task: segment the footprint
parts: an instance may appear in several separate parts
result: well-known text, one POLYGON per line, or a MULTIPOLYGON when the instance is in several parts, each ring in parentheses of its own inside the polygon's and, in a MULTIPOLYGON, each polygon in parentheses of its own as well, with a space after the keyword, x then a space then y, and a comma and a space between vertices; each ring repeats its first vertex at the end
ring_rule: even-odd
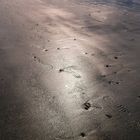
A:
POLYGON ((94 104, 91 106, 96 109, 102 109, 102 107, 100 105, 94 104))
POLYGON ((121 83, 120 82, 116 82, 117 85, 121 83))
POLYGON ((93 54, 92 52, 91 56, 95 56, 94 52, 93 54))
POLYGON ((109 84, 113 84, 113 81, 108 81, 109 84))
POLYGON ((91 108, 91 104, 88 102, 87 102, 83 104, 83 108, 86 110, 89 110, 91 108))
POLYGON ((107 82, 111 85, 119 85, 120 83, 121 82, 109 81, 107 82))
POLYGON ((109 96, 104 96, 103 99, 104 102, 105 100, 105 104, 108 105, 109 108, 110 106, 111 110, 115 110, 121 112, 119 113, 123 112, 121 113, 127 113, 129 115, 131 112, 127 109, 128 108, 123 105, 118 104, 120 105, 118 105, 115 101, 116 100, 112 100, 114 99, 109 96))
POLYGON ((135 120, 131 121, 128 123, 128 124, 130 128, 140 130, 140 122, 135 120))
POLYGON ((107 76, 105 75, 101 75, 101 77, 105 78, 107 76))
POLYGON ((47 49, 43 50, 46 52, 49 50, 47 49))
POLYGON ((107 134, 104 134, 102 137, 102 140, 111 140, 112 138, 111 139, 111 135, 107 134))
POLYGON ((53 66, 50 64, 48 64, 42 61, 38 56, 34 55, 33 56, 34 61, 38 62, 38 63, 48 67, 49 69, 53 69, 53 66))
POLYGON ((105 102, 111 105, 114 105, 119 111, 129 113, 131 112, 127 109, 128 108, 123 105, 119 105, 114 102, 116 101, 112 101, 114 100, 109 96, 104 96, 103 99, 105 102))
POLYGON ((85 137, 87 135, 83 132, 81 132, 80 135, 81 137, 85 137))
POLYGON ((41 62, 39 57, 35 56, 33 57, 34 59, 34 61, 38 61, 40 63, 41 62))
POLYGON ((59 69, 60 74, 62 72, 64 72, 64 69, 59 69))
POLYGON ((105 114, 106 117, 110 119, 112 118, 112 115, 110 114, 105 114))
POLYGON ((84 95, 87 93, 83 92, 81 93, 84 95))
POLYGON ((112 66, 108 64, 104 66, 108 68, 112 66))
POLYGON ((117 55, 116 57, 115 55, 114 59, 118 59, 117 55))
POLYGON ((103 107, 100 102, 100 99, 102 98, 98 99, 88 100, 83 104, 83 108, 86 110, 93 109, 91 110, 98 111, 103 109, 103 107))
POLYGON ((117 105, 117 109, 121 112, 128 113, 129 115, 130 112, 129 111, 125 106, 121 105, 117 105))
POLYGON ((70 67, 67 67, 59 69, 60 74, 61 72, 65 72, 70 73, 76 78, 81 78, 81 75, 77 72, 75 71, 78 70, 77 67, 73 66, 68 66, 70 67))
POLYGON ((81 78, 81 75, 76 73, 72 75, 76 78, 81 78))
POLYGON ((107 103, 111 103, 112 104, 113 103, 113 99, 109 96, 104 96, 102 97, 103 101, 105 101, 107 103))
POLYGON ((133 71, 129 69, 126 71, 130 72, 133 71))

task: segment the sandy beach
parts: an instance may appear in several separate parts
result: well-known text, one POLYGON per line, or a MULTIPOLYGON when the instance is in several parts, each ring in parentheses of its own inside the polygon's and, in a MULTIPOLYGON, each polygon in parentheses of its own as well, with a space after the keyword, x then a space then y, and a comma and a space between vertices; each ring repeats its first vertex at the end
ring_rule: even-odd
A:
POLYGON ((0 140, 140 140, 140 0, 0 0, 0 140))

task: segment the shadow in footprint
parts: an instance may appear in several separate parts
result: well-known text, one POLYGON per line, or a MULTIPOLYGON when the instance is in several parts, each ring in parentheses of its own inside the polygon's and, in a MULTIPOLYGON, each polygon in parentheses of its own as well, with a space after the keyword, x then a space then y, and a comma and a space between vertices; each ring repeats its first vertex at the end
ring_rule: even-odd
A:
POLYGON ((110 119, 112 118, 112 115, 110 114, 105 114, 106 117, 110 119))
POLYGON ((106 67, 107 68, 111 67, 112 66, 108 64, 104 66, 106 67))
POLYGON ((118 59, 117 55, 116 57, 115 55, 114 59, 118 59))
POLYGON ((86 134, 83 132, 81 132, 80 135, 82 137, 86 137, 86 134))

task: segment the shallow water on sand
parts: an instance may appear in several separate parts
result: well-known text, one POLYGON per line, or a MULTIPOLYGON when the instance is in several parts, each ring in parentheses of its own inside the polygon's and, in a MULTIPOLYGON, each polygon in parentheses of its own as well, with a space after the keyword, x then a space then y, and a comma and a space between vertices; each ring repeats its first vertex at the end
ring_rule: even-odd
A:
POLYGON ((77 2, 80 4, 95 4, 93 5, 97 4, 98 6, 98 4, 109 5, 121 6, 121 8, 130 8, 134 10, 140 10, 140 1, 138 0, 78 0, 77 2))

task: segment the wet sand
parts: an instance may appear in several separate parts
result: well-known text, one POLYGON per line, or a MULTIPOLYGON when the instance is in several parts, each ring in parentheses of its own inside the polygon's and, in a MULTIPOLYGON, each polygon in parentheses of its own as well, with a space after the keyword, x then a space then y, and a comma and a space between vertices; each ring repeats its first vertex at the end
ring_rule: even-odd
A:
POLYGON ((140 74, 140 4, 139 0, 103 0, 18 0, 1 0, 0 3, 0 140, 140 140, 140 74))

